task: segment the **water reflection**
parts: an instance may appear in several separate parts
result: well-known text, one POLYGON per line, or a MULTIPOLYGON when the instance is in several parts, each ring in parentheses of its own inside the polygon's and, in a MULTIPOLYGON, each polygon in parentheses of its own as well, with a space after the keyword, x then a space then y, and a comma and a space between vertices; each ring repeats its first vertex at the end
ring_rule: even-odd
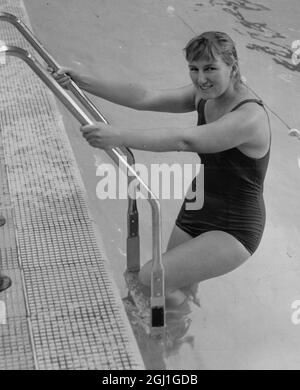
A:
POLYGON ((222 1, 218 0, 209 0, 209 2, 212 6, 216 5, 220 5, 223 6, 224 4, 233 8, 239 8, 252 11, 270 11, 270 9, 263 5, 256 3, 254 3, 248 0, 237 0, 233 1, 225 0, 222 1))
POLYGON ((167 360, 171 357, 177 355, 180 349, 184 347, 193 350, 194 346, 194 335, 189 332, 192 321, 193 311, 196 307, 188 300, 173 310, 166 309, 166 327, 164 335, 159 337, 151 337, 150 330, 150 299, 144 295, 142 287, 138 281, 137 274, 125 272, 124 276, 128 290, 128 295, 122 300, 129 319, 138 344, 143 356, 146 368, 149 369, 167 369, 167 360))
POLYGON ((278 40, 287 40, 286 36, 268 26, 267 23, 255 22, 248 20, 242 13, 243 10, 248 11, 253 11, 257 12, 262 11, 272 11, 271 9, 261 4, 252 2, 247 0, 236 0, 232 1, 228 0, 210 0, 209 3, 212 7, 216 6, 221 7, 224 12, 228 13, 234 17, 238 23, 244 27, 243 32, 237 29, 233 29, 242 35, 248 34, 251 39, 256 41, 263 42, 264 44, 249 42, 246 47, 249 49, 264 53, 271 56, 274 62, 292 71, 300 72, 300 66, 294 65, 291 60, 293 53, 290 46, 291 42, 287 44, 278 40))

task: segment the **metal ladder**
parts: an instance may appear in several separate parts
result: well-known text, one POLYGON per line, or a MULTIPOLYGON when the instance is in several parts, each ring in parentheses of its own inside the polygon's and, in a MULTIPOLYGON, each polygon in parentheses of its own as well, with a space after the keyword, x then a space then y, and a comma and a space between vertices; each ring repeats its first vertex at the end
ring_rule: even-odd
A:
MULTIPOLYGON (((150 204, 152 213, 152 241, 153 265, 151 275, 151 334, 156 335, 163 334, 165 327, 165 290, 164 271, 162 263, 162 252, 161 245, 162 239, 160 203, 149 187, 142 181, 133 168, 135 164, 135 160, 132 151, 125 147, 120 147, 104 150, 108 155, 121 169, 127 173, 128 183, 128 188, 135 179, 147 194, 147 199, 150 204)), ((0 48, 0 55, 5 55, 17 57, 24 61, 36 74, 54 94, 73 116, 79 121, 81 125, 92 124, 96 121, 100 121, 108 124, 108 122, 95 105, 91 102, 74 81, 71 81, 68 89, 87 111, 92 116, 93 121, 77 103, 56 81, 47 70, 45 70, 42 64, 27 51, 19 47, 2 45, 0 48)), ((136 190, 134 186, 133 197, 128 194, 128 202, 127 225, 128 230, 127 245, 127 269, 129 272, 136 273, 140 270, 140 250, 139 227, 139 218, 135 196, 136 190)), ((12 14, 4 12, 0 12, 0 21, 5 21, 15 26, 18 30, 38 53, 53 72, 59 70, 60 66, 47 51, 30 30, 19 18, 12 14)))

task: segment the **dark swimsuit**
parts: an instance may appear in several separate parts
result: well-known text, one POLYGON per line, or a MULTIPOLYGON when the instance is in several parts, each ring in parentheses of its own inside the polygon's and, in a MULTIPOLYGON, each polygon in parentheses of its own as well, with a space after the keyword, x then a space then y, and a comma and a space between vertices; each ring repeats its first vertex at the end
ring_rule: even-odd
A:
MULTIPOLYGON (((207 231, 220 230, 229 233, 242 243, 252 256, 261 240, 265 224, 266 215, 263 194, 263 185, 269 160, 270 150, 261 158, 253 158, 246 156, 237 147, 217 153, 199 154, 201 161, 204 166, 204 203, 202 208, 198 210, 186 210, 186 203, 194 201, 186 198, 182 206, 175 224, 194 238, 207 231)), ((206 124, 204 112, 206 100, 200 100, 198 107, 198 125, 206 124)), ((239 103, 232 111, 249 102, 254 102, 262 106, 261 100, 249 99, 239 103)), ((196 178, 194 178, 192 185, 195 189, 196 178)))

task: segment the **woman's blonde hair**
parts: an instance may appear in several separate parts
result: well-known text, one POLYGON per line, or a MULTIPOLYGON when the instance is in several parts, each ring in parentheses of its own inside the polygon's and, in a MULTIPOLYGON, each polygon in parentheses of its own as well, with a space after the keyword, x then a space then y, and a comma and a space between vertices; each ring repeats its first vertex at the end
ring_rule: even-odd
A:
POLYGON ((237 81, 241 82, 241 76, 238 63, 238 57, 234 41, 229 37, 229 35, 223 32, 213 31, 209 31, 201 34, 202 35, 197 36, 190 40, 184 49, 186 58, 188 62, 196 61, 202 58, 209 60, 215 60, 217 55, 219 55, 225 63, 229 66, 236 64, 236 70, 235 77, 237 81))

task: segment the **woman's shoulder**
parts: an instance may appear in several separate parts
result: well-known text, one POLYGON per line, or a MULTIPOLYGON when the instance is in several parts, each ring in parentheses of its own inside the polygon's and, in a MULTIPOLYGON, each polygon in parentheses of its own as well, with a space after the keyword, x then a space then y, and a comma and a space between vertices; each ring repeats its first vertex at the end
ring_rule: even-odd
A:
POLYGON ((239 118, 244 120, 246 125, 247 123, 251 128, 255 129, 263 127, 269 127, 268 117, 267 113, 262 101, 258 99, 244 99, 234 105, 234 107, 227 113, 238 114, 239 118))
POLYGON ((260 158, 264 156, 268 151, 270 147, 271 139, 271 133, 270 124, 269 120, 268 115, 261 100, 250 99, 242 104, 238 105, 240 106, 231 112, 237 112, 242 113, 244 120, 248 125, 249 132, 250 136, 248 142, 238 147, 239 150, 248 156, 254 158, 260 158))

